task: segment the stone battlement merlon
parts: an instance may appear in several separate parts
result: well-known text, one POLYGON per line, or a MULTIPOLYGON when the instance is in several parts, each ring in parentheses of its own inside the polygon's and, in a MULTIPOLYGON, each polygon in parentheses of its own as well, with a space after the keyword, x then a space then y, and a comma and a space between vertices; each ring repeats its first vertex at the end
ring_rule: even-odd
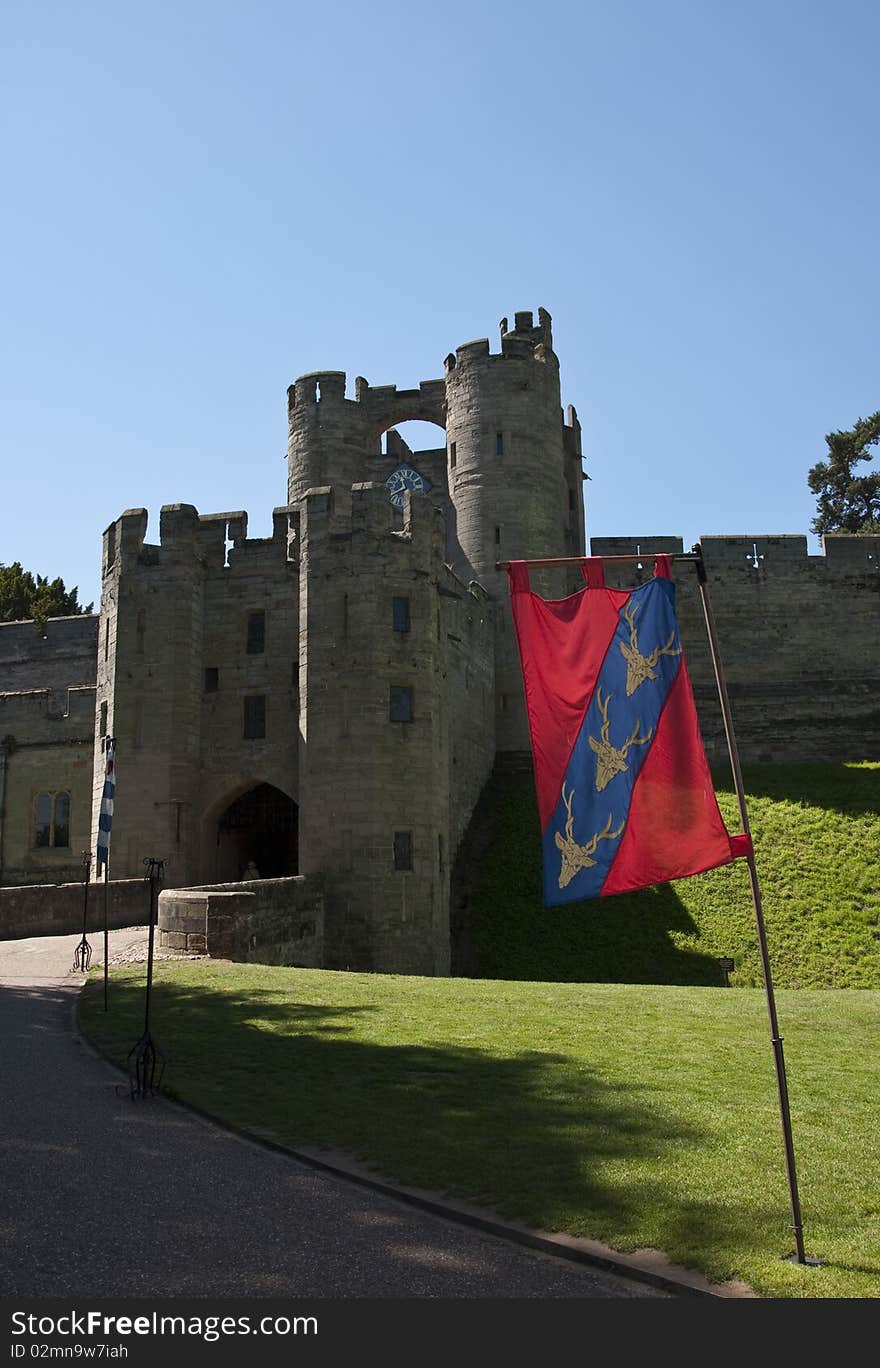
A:
POLYGON ((60 736, 78 740, 85 736, 90 740, 94 723, 96 686, 71 686, 61 692, 48 689, 26 690, 0 693, 0 735, 16 735, 20 730, 35 743, 60 736))
MULTIPOLYGON (((700 543, 707 566, 732 569, 770 570, 777 567, 786 570, 817 567, 840 573, 876 572, 880 580, 880 537, 833 534, 823 537, 821 554, 809 554, 806 535, 792 534, 771 535, 756 533, 729 536, 713 535, 700 537, 700 543)), ((590 539, 591 554, 608 556, 640 554, 647 557, 656 552, 671 554, 681 553, 684 549, 683 538, 670 536, 633 535, 622 537, 600 537, 590 539)))
POLYGON ((296 511, 285 506, 273 509, 273 533, 267 538, 248 537, 248 513, 242 509, 202 515, 190 504, 163 505, 160 512, 160 542, 156 546, 145 542, 148 523, 148 512, 143 509, 128 510, 104 531, 103 576, 145 566, 161 566, 181 560, 192 559, 208 569, 224 569, 235 562, 277 560, 280 551, 283 560, 295 559, 296 511))

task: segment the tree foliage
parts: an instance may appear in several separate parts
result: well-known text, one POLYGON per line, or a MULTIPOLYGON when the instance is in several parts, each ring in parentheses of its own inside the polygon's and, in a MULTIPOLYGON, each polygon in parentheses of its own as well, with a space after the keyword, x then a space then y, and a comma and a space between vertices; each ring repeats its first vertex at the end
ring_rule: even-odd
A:
POLYGON ((817 514, 812 523, 812 531, 822 534, 832 532, 864 533, 880 531, 880 468, 861 475, 854 473, 861 463, 872 461, 873 453, 868 449, 880 442, 880 410, 866 419, 859 419, 851 430, 834 432, 827 435, 828 459, 817 463, 809 470, 808 481, 811 491, 818 496, 817 514))
POLYGON ((33 574, 23 569, 21 563, 15 562, 7 567, 0 562, 0 621, 5 622, 33 619, 37 624, 43 624, 50 618, 64 616, 89 614, 93 608, 92 602, 84 606, 79 604, 77 585, 68 591, 60 577, 49 582, 48 577, 33 574))

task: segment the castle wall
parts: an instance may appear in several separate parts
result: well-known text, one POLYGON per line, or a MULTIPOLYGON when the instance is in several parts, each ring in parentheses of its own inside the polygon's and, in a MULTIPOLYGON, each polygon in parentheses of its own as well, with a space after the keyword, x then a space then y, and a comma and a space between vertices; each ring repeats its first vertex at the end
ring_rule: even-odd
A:
POLYGON ((47 689, 54 695, 53 706, 64 711, 68 687, 94 686, 96 675, 96 657, 98 626, 98 615, 79 615, 48 620, 41 632, 32 621, 0 623, 0 693, 47 689))
POLYGON ((90 797, 95 688, 65 690, 63 710, 58 708, 58 692, 47 689, 0 694, 0 884, 63 883, 80 878, 82 872, 81 853, 90 848, 90 797), (50 797, 51 844, 36 846, 35 803, 40 794, 50 797), (55 827, 54 818, 58 794, 69 794, 69 822, 61 844, 61 831, 55 827))
MULTIPOLYGON (((805 536, 704 537, 701 542, 739 749, 745 762, 843 761, 880 758, 880 702, 877 691, 880 662, 880 539, 826 536, 823 555, 808 556, 805 536)), ((680 626, 707 751, 712 762, 724 761, 727 751, 695 573, 691 564, 674 565, 680 626)), ((592 553, 606 555, 682 550, 681 539, 644 537, 592 538, 592 553)), ((653 572, 648 559, 641 577, 630 567, 605 569, 608 584, 627 586, 653 572)))
POLYGON ((283 879, 239 882, 163 891, 159 897, 158 915, 159 945, 168 949, 242 961, 314 968, 324 967, 323 921, 324 909, 322 879, 299 876, 283 879))
POLYGON ((405 496, 403 529, 399 530, 384 486, 360 483, 337 500, 335 487, 307 491, 301 514, 300 605, 300 728, 303 745, 300 835, 303 873, 324 872, 326 881, 325 941, 327 966, 442 975, 449 972, 449 870, 455 842, 493 760, 491 625, 484 594, 469 591, 444 564, 445 532, 441 513, 421 496, 405 496), (473 643, 473 689, 466 688, 470 703, 469 748, 456 736, 453 756, 451 697, 459 698, 469 655, 467 642, 473 643), (411 690, 412 720, 393 719, 391 689, 411 690), (408 601, 408 631, 395 630, 393 599, 408 601))
POLYGON ((290 558, 287 509, 276 510, 272 539, 248 539, 245 513, 200 516, 191 505, 168 505, 161 510, 159 546, 145 543, 146 512, 128 511, 105 532, 97 695, 93 828, 96 835, 104 768, 102 731, 117 741, 117 784, 111 853, 113 875, 134 875, 147 855, 165 858, 167 883, 182 885, 218 875, 217 820, 233 798, 260 783, 272 784, 295 801, 297 790, 296 660, 298 652, 296 565, 290 558), (244 737, 244 699, 256 695, 265 699, 265 736, 244 737), (247 653, 247 619, 251 611, 265 611, 265 651, 247 653), (217 671, 210 685, 206 670, 217 671))
MULTIPOLYGON (((0 887, 0 940, 4 940, 81 933, 83 925, 83 888, 81 866, 78 881, 59 884, 42 882, 38 885, 0 887)), ((111 880, 107 916, 108 929, 147 925, 149 913, 149 894, 143 878, 121 881, 111 880)), ((95 959, 103 953, 103 938, 105 892, 103 882, 89 884, 87 899, 86 932, 95 959)))

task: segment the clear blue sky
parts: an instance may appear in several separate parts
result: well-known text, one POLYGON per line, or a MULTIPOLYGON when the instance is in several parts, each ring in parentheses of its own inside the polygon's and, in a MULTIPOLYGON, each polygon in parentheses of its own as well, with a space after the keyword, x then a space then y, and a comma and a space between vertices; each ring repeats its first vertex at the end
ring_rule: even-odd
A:
POLYGON ((98 598, 100 531, 127 506, 147 506, 154 538, 161 503, 190 501, 203 512, 247 507, 253 535, 268 535, 272 506, 285 502, 286 386, 300 373, 326 367, 405 387, 441 374, 444 354, 476 336, 497 337, 498 319, 519 309, 550 309, 566 402, 578 406, 588 461, 588 534, 806 532, 816 504, 804 476, 825 451, 824 434, 880 408, 877 60, 880 10, 874 0, 679 0, 399 3, 154 0, 148 5, 7 0, 0 53, 3 172, 0 428, 3 518, 0 557, 79 585, 82 598, 98 598))

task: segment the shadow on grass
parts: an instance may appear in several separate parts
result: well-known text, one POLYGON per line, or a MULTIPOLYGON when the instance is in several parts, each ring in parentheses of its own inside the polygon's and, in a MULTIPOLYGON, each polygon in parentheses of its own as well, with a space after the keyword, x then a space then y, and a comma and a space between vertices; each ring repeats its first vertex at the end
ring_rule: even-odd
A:
MULTIPOLYGON (((165 1086, 174 1095, 231 1124, 294 1148, 306 1146, 343 1151, 389 1179, 467 1200, 544 1230, 641 1239, 648 1191, 672 1245, 690 1249, 689 1222, 698 1224, 701 1244, 714 1220, 724 1232, 723 1244, 753 1248, 762 1213, 736 1205, 733 1190, 698 1208, 689 1205, 691 1194, 663 1185, 664 1155, 692 1148, 695 1164, 713 1141, 707 1131, 674 1114, 658 1092, 631 1078, 608 1082, 579 1060, 534 1050, 507 1057, 456 1044, 388 1044, 355 1038, 353 1020, 376 1008, 318 1007, 283 1000, 273 992, 224 993, 165 980, 154 987, 155 1032, 168 1058, 165 1086), (639 1165, 645 1162, 646 1183, 639 1182, 639 1165)), ((114 986, 114 1011, 105 1017, 96 985, 88 985, 80 1005, 83 1028, 119 1062, 137 1033, 143 988, 121 981, 114 986)), ((770 1240, 779 1214, 769 1214, 767 1231, 770 1240)))
POLYGON ((671 884, 611 897, 593 899, 547 909, 542 905, 540 835, 532 779, 493 779, 480 818, 490 829, 469 834, 468 840, 481 845, 483 854, 463 918, 470 954, 468 964, 456 970, 474 977, 548 981, 723 986, 724 980, 717 957, 677 948, 669 933, 698 934, 698 927, 671 884))
MULTIPOLYGON (((880 809, 880 768, 869 769, 855 765, 823 763, 818 764, 746 766, 742 772, 746 796, 762 797, 801 804, 853 816, 877 814, 880 809)), ((717 787, 733 792, 729 769, 726 774, 718 773, 713 776, 717 787)))

